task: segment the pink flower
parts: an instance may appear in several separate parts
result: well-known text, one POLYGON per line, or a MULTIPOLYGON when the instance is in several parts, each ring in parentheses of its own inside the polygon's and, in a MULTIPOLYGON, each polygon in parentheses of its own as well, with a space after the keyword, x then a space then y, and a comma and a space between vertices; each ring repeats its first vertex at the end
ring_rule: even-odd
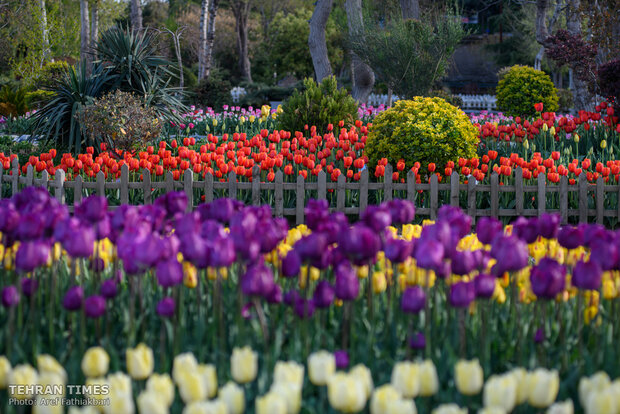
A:
POLYGON ((190 129, 193 129, 195 125, 193 123, 189 123, 189 125, 188 125, 190 129))

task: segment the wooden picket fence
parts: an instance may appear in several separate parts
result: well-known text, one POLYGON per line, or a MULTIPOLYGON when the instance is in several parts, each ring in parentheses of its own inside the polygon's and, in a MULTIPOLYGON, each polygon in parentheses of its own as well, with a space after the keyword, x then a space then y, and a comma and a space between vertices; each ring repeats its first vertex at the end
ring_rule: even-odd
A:
POLYGON ((448 191, 450 205, 460 206, 472 217, 491 216, 496 217, 539 216, 545 212, 559 213, 563 223, 567 223, 570 218, 578 217, 580 223, 593 218, 602 225, 606 216, 617 220, 620 216, 620 185, 607 185, 600 176, 595 184, 589 184, 583 172, 576 185, 569 185, 567 177, 561 177, 559 185, 547 185, 546 174, 539 174, 536 185, 524 185, 521 168, 516 169, 515 183, 510 185, 500 185, 498 173, 491 173, 490 184, 480 184, 471 177, 467 183, 461 183, 458 173, 454 172, 448 182, 440 183, 434 174, 428 183, 417 184, 413 172, 409 171, 405 183, 392 182, 392 166, 386 165, 384 182, 369 182, 368 168, 362 171, 360 180, 356 182, 346 182, 344 174, 340 175, 337 182, 328 182, 325 172, 321 171, 315 182, 308 182, 299 174, 294 182, 283 182, 283 171, 277 171, 274 182, 261 182, 259 166, 254 166, 252 182, 238 182, 235 172, 228 173, 227 182, 221 182, 208 173, 201 181, 195 181, 192 170, 186 170, 181 180, 175 181, 171 172, 167 172, 164 181, 152 182, 150 170, 144 169, 142 181, 130 181, 128 165, 121 166, 120 180, 106 181, 103 171, 98 173, 95 181, 84 181, 79 175, 72 181, 65 181, 65 171, 58 169, 52 181, 45 170, 40 178, 35 178, 32 167, 28 167, 26 176, 19 174, 17 160, 13 160, 12 173, 6 174, 0 164, 0 190, 3 183, 10 183, 10 193, 15 194, 26 186, 40 186, 52 191, 56 199, 64 203, 66 189, 73 189, 73 206, 80 203, 85 194, 97 194, 105 197, 107 192, 118 191, 121 205, 129 203, 131 191, 142 191, 144 204, 153 203, 153 192, 160 189, 164 192, 185 191, 190 203, 187 209, 192 209, 195 192, 204 194, 204 202, 213 201, 214 191, 225 192, 230 198, 236 198, 244 192, 251 192, 251 204, 258 205, 261 201, 261 191, 274 191, 274 203, 272 210, 276 217, 294 217, 297 224, 304 223, 304 208, 307 201, 305 194, 309 191, 313 198, 326 199, 328 190, 335 192, 336 206, 332 210, 341 211, 348 215, 361 215, 368 205, 369 191, 378 190, 382 193, 382 201, 393 199, 395 192, 416 204, 416 215, 435 219, 440 206, 438 193, 448 191), (514 193, 514 208, 499 208, 500 193, 514 193), (476 205, 477 195, 481 193, 490 194, 490 208, 478 209, 476 205), (546 210, 546 198, 553 193, 559 193, 559 209, 546 210), (524 197, 526 193, 536 193, 537 208, 524 208, 524 197), (284 208, 284 191, 293 191, 295 195, 295 208, 284 208), (345 207, 345 196, 350 191, 358 192, 358 205, 345 207), (605 209, 605 193, 614 193, 618 202, 614 209, 605 209), (578 209, 569 209, 569 193, 577 193, 578 209), (429 201, 424 208, 416 202, 420 193, 428 193, 429 201), (466 205, 462 206, 461 197, 465 193, 466 205), (593 201, 594 209, 589 207, 589 199, 593 201))

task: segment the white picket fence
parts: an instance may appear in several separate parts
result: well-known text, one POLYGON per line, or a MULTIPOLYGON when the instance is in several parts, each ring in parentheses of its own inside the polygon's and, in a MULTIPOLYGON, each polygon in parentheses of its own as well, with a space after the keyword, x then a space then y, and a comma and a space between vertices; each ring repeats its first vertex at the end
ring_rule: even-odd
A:
MULTIPOLYGON (((454 96, 458 96, 463 102, 461 108, 465 111, 493 111, 497 110, 497 100, 495 96, 491 95, 480 95, 458 94, 454 96)), ((388 94, 371 94, 366 105, 377 107, 381 105, 387 105, 388 101, 388 94)), ((400 98, 396 95, 393 95, 392 99, 395 103, 400 98)))

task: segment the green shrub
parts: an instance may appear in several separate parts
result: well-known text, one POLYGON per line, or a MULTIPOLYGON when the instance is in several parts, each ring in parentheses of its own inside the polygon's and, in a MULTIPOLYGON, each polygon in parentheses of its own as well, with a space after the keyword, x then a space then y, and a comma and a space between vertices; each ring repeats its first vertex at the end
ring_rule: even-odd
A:
POLYGON ((51 88, 67 73, 69 66, 66 61, 47 62, 41 69, 41 71, 32 79, 30 83, 33 89, 38 89, 51 88))
POLYGON ((550 78, 546 73, 527 66, 515 65, 508 70, 499 81, 496 90, 498 109, 509 115, 516 116, 533 116, 536 112, 533 105, 542 101, 545 112, 557 111, 559 107, 557 91, 550 78))
POLYGON ((142 148, 150 140, 157 138, 161 132, 162 124, 155 109, 147 106, 142 98, 131 93, 118 91, 107 94, 98 99, 94 99, 92 104, 82 108, 78 115, 83 132, 95 143, 105 142, 109 147, 126 151, 142 148))
POLYGON ((265 104, 270 104, 271 101, 283 101, 287 99, 295 92, 296 88, 292 87, 269 86, 265 86, 260 88, 248 91, 247 95, 242 98, 239 105, 245 107, 250 106, 259 107, 265 104))
POLYGON ((202 106, 212 107, 216 111, 221 111, 223 106, 232 103, 232 98, 230 94, 232 87, 231 83, 223 71, 219 70, 212 70, 210 76, 206 79, 200 81, 194 90, 195 98, 193 101, 202 106))
POLYGON ((403 159, 407 168, 411 168, 415 162, 419 162, 421 166, 420 173, 426 172, 429 163, 435 163, 438 171, 449 161, 458 162, 459 157, 470 158, 475 156, 478 142, 478 131, 465 113, 440 98, 415 97, 411 100, 398 100, 392 108, 378 115, 374 121, 365 148, 371 168, 375 167, 380 159, 385 158, 395 167, 399 160, 403 159))
POLYGON ((26 95, 26 88, 14 88, 9 85, 5 85, 0 91, 0 115, 7 117, 16 117, 24 114, 29 110, 26 95))
POLYGON ((46 90, 39 89, 26 93, 26 98, 29 108, 37 108, 44 104, 48 101, 54 96, 53 92, 46 90))
POLYGON ((289 131, 304 131, 305 125, 316 126, 318 133, 325 132, 328 124, 336 124, 341 120, 350 123, 357 119, 357 103, 348 93, 345 89, 339 89, 335 77, 332 76, 324 79, 320 84, 309 78, 304 80, 304 91, 296 90, 290 98, 282 104, 283 113, 278 116, 279 128, 289 131))
POLYGON ((557 92, 559 100, 558 99, 559 112, 564 113, 568 113, 572 109, 573 105, 573 95, 571 91, 567 89, 558 89, 557 92))

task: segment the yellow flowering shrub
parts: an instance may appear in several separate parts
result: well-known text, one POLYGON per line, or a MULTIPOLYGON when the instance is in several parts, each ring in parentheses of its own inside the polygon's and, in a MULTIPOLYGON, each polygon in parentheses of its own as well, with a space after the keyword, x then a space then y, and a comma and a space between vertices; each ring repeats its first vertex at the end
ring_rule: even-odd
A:
POLYGON ((416 161, 421 163, 421 171, 425 171, 429 163, 435 163, 438 169, 443 168, 448 161, 458 162, 459 157, 470 158, 475 156, 478 142, 478 132, 465 113, 440 98, 415 97, 411 100, 400 100, 390 109, 378 115, 374 121, 366 145, 366 151, 371 167, 375 166, 380 159, 385 158, 395 167, 399 160, 403 159, 407 168, 411 168, 416 161))

